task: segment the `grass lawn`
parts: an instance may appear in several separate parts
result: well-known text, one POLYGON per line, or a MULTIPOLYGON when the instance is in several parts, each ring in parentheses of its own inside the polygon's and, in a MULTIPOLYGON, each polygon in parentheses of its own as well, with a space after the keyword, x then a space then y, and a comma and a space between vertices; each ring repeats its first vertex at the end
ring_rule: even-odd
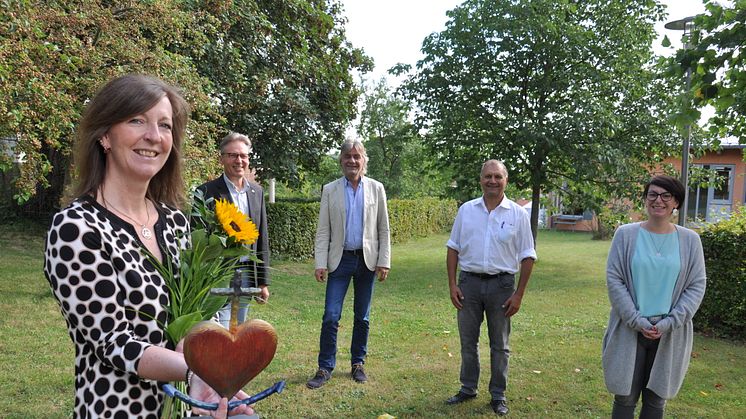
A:
MULTIPOLYGON (((493 417, 487 392, 489 355, 485 330, 480 344, 483 363, 479 398, 458 406, 446 406, 443 401, 457 391, 460 357, 454 307, 450 303, 445 272, 445 234, 394 246, 392 270, 387 282, 377 284, 372 307, 369 352, 366 368, 371 381, 361 386, 349 378, 349 347, 352 324, 351 297, 347 302, 340 327, 338 367, 330 383, 316 391, 306 389, 305 382, 315 372, 324 287, 313 279, 313 263, 275 262, 270 303, 263 306, 253 305, 250 316, 267 320, 275 326, 281 340, 273 363, 246 388, 252 394, 283 378, 288 383, 285 391, 257 404, 257 410, 265 418, 373 418, 385 413, 401 418, 438 417, 493 417)), ((541 232, 538 241, 539 258, 520 312, 513 319, 508 400, 512 418, 610 417, 611 396, 605 391, 600 363, 600 345, 609 312, 603 275, 609 242, 592 241, 587 234, 541 232)), ((42 272, 43 231, 29 226, 0 226, 0 418, 69 417, 73 402, 73 347, 42 272)), ((696 335, 690 370, 678 397, 668 404, 667 418, 746 418, 746 345, 696 335)))

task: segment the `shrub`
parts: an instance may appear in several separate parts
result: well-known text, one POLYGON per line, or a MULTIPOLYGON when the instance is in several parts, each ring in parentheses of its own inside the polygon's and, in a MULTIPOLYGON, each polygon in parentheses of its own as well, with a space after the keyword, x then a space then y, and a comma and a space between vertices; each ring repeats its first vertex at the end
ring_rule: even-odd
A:
POLYGON ((440 200, 433 198, 423 198, 415 200, 390 200, 388 204, 391 233, 392 243, 399 243, 404 242, 413 237, 421 237, 450 230, 454 221, 458 207, 455 200, 440 200))
MULTIPOLYGON (((268 226, 272 256, 297 260, 313 257, 315 235, 319 209, 319 203, 304 203, 280 202, 267 205, 268 226)), ((393 199, 388 201, 389 217, 392 243, 404 242, 412 237, 420 237, 449 230, 455 217, 457 209, 456 201, 450 200, 440 200, 432 198, 425 198, 416 200, 399 200, 393 199)))
POLYGON ((731 218, 706 227, 700 234, 704 250, 707 274, 707 288, 702 305, 695 317, 695 323, 698 328, 719 336, 732 337, 741 340, 746 339, 746 209, 742 206, 731 214, 731 218))
POLYGON ((305 259, 313 256, 315 234, 319 210, 319 203, 302 203, 280 202, 267 205, 268 228, 270 240, 271 257, 279 257, 291 259, 305 259))

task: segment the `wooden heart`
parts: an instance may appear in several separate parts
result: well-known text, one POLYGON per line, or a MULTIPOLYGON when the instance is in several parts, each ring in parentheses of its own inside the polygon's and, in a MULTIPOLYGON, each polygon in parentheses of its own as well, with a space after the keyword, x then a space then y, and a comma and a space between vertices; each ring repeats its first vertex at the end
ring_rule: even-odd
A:
POLYGON ((275 354, 277 343, 277 335, 272 325, 262 320, 252 319, 238 326, 234 335, 217 323, 209 322, 202 322, 193 327, 184 339, 184 357, 189 368, 220 395, 229 399, 269 365, 275 354))

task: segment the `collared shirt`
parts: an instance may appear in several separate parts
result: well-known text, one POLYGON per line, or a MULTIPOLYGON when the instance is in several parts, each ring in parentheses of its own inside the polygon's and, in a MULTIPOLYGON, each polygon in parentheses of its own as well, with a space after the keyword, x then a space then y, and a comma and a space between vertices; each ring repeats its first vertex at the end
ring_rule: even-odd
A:
POLYGON ((495 274, 502 272, 514 274, 519 271, 521 261, 526 258, 537 259, 528 213, 521 207, 505 196, 501 202, 494 210, 489 212, 482 197, 464 203, 459 209, 446 247, 458 251, 458 259, 461 270, 474 273, 495 274))
MULTIPOLYGON (((249 204, 248 195, 252 190, 248 182, 244 178, 243 187, 240 191, 235 184, 224 174, 223 177, 230 193, 233 203, 236 204, 239 210, 246 215, 247 219, 249 218, 249 204)), ((245 256, 241 256, 239 260, 243 262, 250 260, 245 256)))
POLYGON ((353 189, 352 185, 347 178, 344 178, 345 192, 345 206, 346 210, 345 231, 345 235, 344 250, 353 250, 362 249, 363 245, 363 221, 364 199, 364 177, 361 178, 358 184, 357 190, 353 189))
POLYGON ((243 188, 239 190, 235 184, 224 174, 223 176, 226 183, 233 202, 238 206, 238 209, 248 217, 249 211, 249 205, 248 194, 251 189, 249 183, 244 179, 244 184, 243 188))

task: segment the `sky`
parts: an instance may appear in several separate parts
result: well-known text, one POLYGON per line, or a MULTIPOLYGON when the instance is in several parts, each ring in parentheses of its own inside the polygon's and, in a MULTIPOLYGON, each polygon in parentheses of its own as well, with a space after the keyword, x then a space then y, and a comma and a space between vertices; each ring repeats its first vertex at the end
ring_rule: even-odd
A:
MULTIPOLYGON (((463 0, 342 0, 348 20, 346 27, 347 38, 357 47, 361 47, 375 60, 375 68, 371 74, 365 75, 368 80, 377 80, 385 76, 391 86, 396 86, 402 81, 387 74, 387 70, 399 62, 414 65, 422 56, 420 49, 422 42, 427 35, 444 29, 447 19, 446 12, 460 4, 463 0)), ((662 0, 668 8, 668 21, 676 20, 705 11, 702 0, 662 0)), ((664 21, 656 26, 660 38, 654 45, 658 54, 668 53, 660 46, 664 34, 668 34, 673 45, 677 48, 681 46, 680 39, 682 32, 663 29, 664 21)))

